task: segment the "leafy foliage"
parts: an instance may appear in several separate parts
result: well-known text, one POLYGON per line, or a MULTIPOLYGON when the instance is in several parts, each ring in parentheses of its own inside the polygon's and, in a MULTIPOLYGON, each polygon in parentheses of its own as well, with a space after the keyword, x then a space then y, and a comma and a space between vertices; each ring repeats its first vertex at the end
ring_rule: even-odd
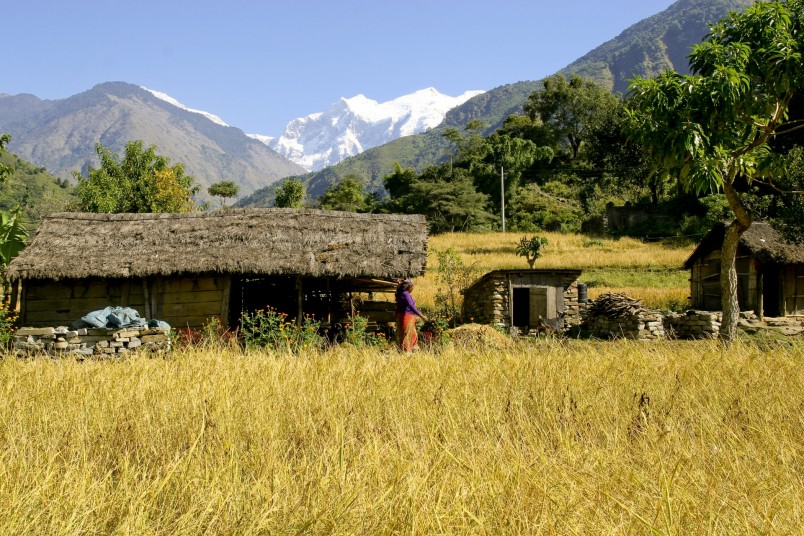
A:
POLYGON ((326 190, 319 200, 320 208, 330 210, 353 212, 365 212, 369 207, 369 201, 362 185, 356 177, 347 177, 326 190))
POLYGON ((568 80, 562 75, 555 75, 543 81, 544 89, 531 94, 524 106, 524 112, 533 120, 539 118, 546 134, 560 145, 569 147, 572 159, 577 158, 583 142, 587 139, 590 130, 603 121, 607 115, 617 108, 618 98, 601 86, 592 81, 573 74, 568 80))
POLYGON ((283 182, 278 188, 276 192, 275 203, 275 207, 286 208, 302 208, 306 195, 306 189, 304 183, 297 179, 290 179, 283 182))
POLYGON ((547 238, 536 236, 529 237, 523 236, 520 240, 515 250, 517 255, 525 257, 531 269, 533 269, 535 261, 541 256, 543 247, 547 245, 548 241, 547 238))
POLYGON ((28 232, 24 224, 21 207, 18 208, 8 213, 0 212, 0 269, 4 270, 14 257, 15 257, 25 248, 28 236, 28 232))
MULTIPOLYGON (((11 166, 0 163, 0 183, 5 182, 14 170, 11 166)), ((0 154, 4 151, 6 146, 11 140, 11 135, 7 134, 2 134, 0 137, 0 154)))
POLYGON ((322 348, 324 340, 319 333, 320 322, 311 316, 304 316, 301 323, 288 319, 287 314, 279 312, 275 308, 268 307, 251 313, 245 311, 240 317, 240 332, 247 349, 253 349, 270 348, 294 351, 322 348))
POLYGON ((138 140, 127 143, 122 159, 101 144, 96 144, 96 150, 101 162, 100 168, 89 167, 86 177, 77 172, 73 173, 78 183, 75 192, 77 199, 75 209, 81 211, 107 213, 138 212, 189 212, 197 208, 192 198, 200 189, 193 177, 184 174, 183 164, 170 165, 170 158, 156 154, 155 145, 143 150, 143 142, 138 140))
POLYGON ((238 185, 231 181, 223 181, 210 185, 207 190, 210 196, 221 197, 221 202, 225 207, 225 199, 230 198, 234 198, 238 195, 239 189, 238 185))
POLYGON ((448 324, 455 325, 460 322, 463 292, 474 282, 478 274, 478 268, 473 264, 466 264, 458 252, 452 248, 435 249, 434 252, 438 260, 438 265, 436 271, 436 278, 439 284, 444 286, 439 288, 435 296, 435 302, 434 323, 438 324, 437 318, 445 319, 448 324))

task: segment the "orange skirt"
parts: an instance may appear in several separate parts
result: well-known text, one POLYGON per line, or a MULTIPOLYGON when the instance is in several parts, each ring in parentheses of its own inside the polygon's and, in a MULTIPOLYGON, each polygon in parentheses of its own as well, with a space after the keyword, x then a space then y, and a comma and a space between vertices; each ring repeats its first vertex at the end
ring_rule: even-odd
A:
POLYGON ((418 337, 416 330, 416 315, 402 313, 396 314, 396 342, 399 349, 406 352, 410 352, 417 349, 418 337))

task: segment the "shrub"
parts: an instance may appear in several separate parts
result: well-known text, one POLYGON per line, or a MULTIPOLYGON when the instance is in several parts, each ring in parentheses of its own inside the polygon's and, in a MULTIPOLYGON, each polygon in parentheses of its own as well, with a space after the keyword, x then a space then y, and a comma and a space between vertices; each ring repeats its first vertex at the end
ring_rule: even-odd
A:
POLYGON ((423 341, 429 345, 443 345, 448 343, 451 339, 449 335, 449 331, 454 325, 451 318, 438 315, 429 316, 427 321, 422 326, 421 331, 423 341))
POLYGON ((8 348, 14 332, 16 328, 17 313, 11 309, 6 301, 3 301, 0 305, 0 348, 8 348))
POLYGON ((354 346, 383 347, 388 347, 389 341, 383 333, 372 331, 368 329, 369 319, 360 315, 356 315, 352 317, 350 322, 346 324, 345 331, 345 342, 354 346))
POLYGON ((305 315, 300 324, 293 319, 288 320, 288 315, 269 306, 253 313, 245 312, 240 317, 240 333, 247 349, 259 349, 263 348, 284 349, 295 351, 322 347, 324 340, 319 333, 320 321, 315 320, 313 316, 305 315))

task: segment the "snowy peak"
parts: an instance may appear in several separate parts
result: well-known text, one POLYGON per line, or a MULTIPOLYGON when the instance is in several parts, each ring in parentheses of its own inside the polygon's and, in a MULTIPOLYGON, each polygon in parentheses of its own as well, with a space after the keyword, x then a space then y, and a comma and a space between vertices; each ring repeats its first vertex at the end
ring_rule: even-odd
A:
POLYGON ((330 106, 328 110, 295 119, 288 124, 281 136, 266 142, 267 136, 251 135, 284 156, 309 170, 319 170, 371 148, 384 144, 397 138, 423 132, 440 124, 449 110, 465 102, 484 91, 468 91, 456 97, 443 95, 434 88, 428 88, 381 103, 360 94, 350 98, 342 98, 330 106))
POLYGON ((229 125, 226 123, 219 117, 208 112, 189 108, 167 94, 144 87, 145 86, 139 86, 144 90, 150 93, 155 97, 188 112, 200 114, 217 124, 228 127, 229 125))

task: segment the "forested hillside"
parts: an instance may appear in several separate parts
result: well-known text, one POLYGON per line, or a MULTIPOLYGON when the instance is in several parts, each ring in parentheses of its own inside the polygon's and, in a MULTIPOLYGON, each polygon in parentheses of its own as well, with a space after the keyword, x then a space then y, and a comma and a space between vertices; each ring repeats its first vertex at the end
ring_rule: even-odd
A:
MULTIPOLYGON (((0 163, 14 169, 8 178, 0 184, 0 211, 8 212, 20 205, 23 209, 23 214, 28 222, 35 223, 47 214, 63 210, 71 200, 72 185, 66 180, 58 178, 49 173, 42 167, 35 166, 20 158, 12 152, 0 151, 0 163)), ((12 140, 10 148, 14 149, 12 140)))

